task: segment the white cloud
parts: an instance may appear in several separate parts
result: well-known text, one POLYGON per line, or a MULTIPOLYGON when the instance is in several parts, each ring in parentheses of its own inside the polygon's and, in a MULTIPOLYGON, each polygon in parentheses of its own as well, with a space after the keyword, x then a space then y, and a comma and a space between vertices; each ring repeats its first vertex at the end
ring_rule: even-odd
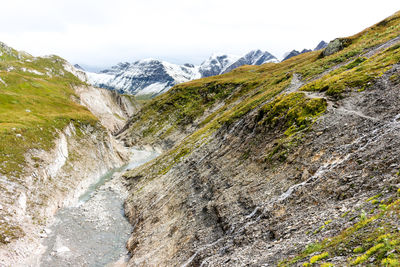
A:
POLYGON ((122 60, 127 61, 148 57, 162 58, 180 63, 186 61, 198 63, 214 51, 241 54, 257 48, 269 51, 279 57, 285 52, 292 49, 312 48, 322 39, 328 41, 336 37, 354 34, 388 16, 400 9, 400 1, 388 0, 383 5, 371 0, 357 1, 340 0, 327 2, 312 0, 307 1, 215 0, 171 0, 167 1, 155 0, 115 0, 111 1, 79 0, 38 0, 34 1, 22 0, 14 0, 1 2, 2 15, 0 19, 0 40, 18 49, 27 51, 35 55, 57 54, 71 61, 91 65, 110 65, 122 60))

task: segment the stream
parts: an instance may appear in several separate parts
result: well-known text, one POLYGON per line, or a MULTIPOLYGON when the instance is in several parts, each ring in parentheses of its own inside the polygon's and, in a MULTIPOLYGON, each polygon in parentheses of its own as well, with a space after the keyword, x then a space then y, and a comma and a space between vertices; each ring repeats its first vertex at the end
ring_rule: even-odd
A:
POLYGON ((91 185, 85 193, 80 196, 77 205, 70 207, 61 208, 55 215, 54 222, 49 229, 45 229, 47 237, 44 239, 43 244, 46 248, 41 260, 40 266, 124 266, 130 257, 125 245, 131 233, 132 227, 124 215, 123 203, 127 193, 121 182, 121 174, 125 171, 139 166, 157 157, 158 153, 154 151, 137 150, 133 150, 133 155, 130 163, 120 168, 113 169, 100 178, 97 182, 91 185))

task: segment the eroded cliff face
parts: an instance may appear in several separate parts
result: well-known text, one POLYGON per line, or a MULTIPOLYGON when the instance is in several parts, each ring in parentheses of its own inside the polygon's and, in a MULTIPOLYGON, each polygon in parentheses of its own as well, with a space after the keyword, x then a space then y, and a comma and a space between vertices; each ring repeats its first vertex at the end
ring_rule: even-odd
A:
POLYGON ((399 227, 400 193, 400 158, 398 154, 400 129, 400 38, 398 34, 400 16, 397 14, 354 36, 345 38, 346 44, 329 56, 319 52, 306 53, 276 65, 240 68, 231 73, 210 79, 205 79, 175 87, 165 95, 150 102, 119 137, 128 144, 146 142, 167 145, 172 140, 173 147, 155 160, 124 175, 130 194, 125 204, 125 210, 134 228, 127 245, 132 254, 129 266, 256 266, 295 265, 321 263, 341 265, 370 263, 379 264, 397 261, 400 257, 397 249, 400 242, 399 227), (160 113, 159 117, 150 117, 155 109, 160 113))
MULTIPOLYGON (((31 107, 25 111, 28 117, 17 116, 22 104, 15 106, 16 120, 9 119, 16 126, 10 129, 6 127, 2 135, 3 139, 22 143, 20 148, 13 143, 8 144, 19 149, 20 154, 4 148, 7 144, 3 143, 0 150, 7 161, 1 161, 3 167, 8 161, 20 163, 13 165, 14 171, 10 168, 0 176, 0 266, 37 266, 44 248, 41 244, 41 238, 46 237, 46 226, 52 222, 53 215, 61 207, 75 205, 80 195, 94 182, 111 169, 122 166, 128 159, 128 150, 111 135, 122 128, 129 116, 136 112, 137 106, 136 102, 128 96, 123 96, 107 90, 87 86, 85 73, 76 69, 60 58, 54 56, 47 58, 34 58, 27 62, 13 61, 2 63, 14 65, 29 64, 33 60, 38 63, 31 68, 42 68, 45 62, 47 74, 35 79, 47 85, 50 81, 55 83, 54 87, 37 90, 32 86, 22 92, 18 91, 19 81, 10 82, 1 93, 18 92, 14 97, 24 99, 27 95, 40 100, 30 103, 31 107), (37 123, 28 124, 32 118, 38 118, 37 123), (46 90, 47 94, 41 103, 42 94, 46 90), (36 135, 30 134, 35 131, 36 135), (53 77, 57 74, 57 79, 53 77)), ((7 75, 15 75, 14 68, 10 68, 7 75)), ((39 75, 37 71, 31 70, 32 75, 39 75)), ((25 75, 25 80, 34 78, 25 75)))
POLYGON ((133 98, 132 96, 118 94, 117 92, 105 89, 97 88, 90 86, 80 86, 73 88, 79 97, 80 98, 75 101, 88 108, 100 121, 103 126, 113 133, 115 133, 122 129, 128 119, 137 112, 140 106, 133 98))
POLYGON ((40 244, 40 237, 46 236, 44 229, 45 225, 50 222, 57 209, 64 206, 73 205, 77 202, 79 195, 83 193, 89 185, 110 169, 121 166, 127 159, 127 154, 124 148, 114 140, 110 133, 107 133, 101 125, 94 127, 86 125, 78 126, 71 124, 63 131, 58 133, 54 148, 50 151, 38 150, 31 150, 26 156, 28 165, 24 166, 26 175, 5 185, 1 193, 2 202, 0 211, 10 231, 6 233, 0 251, 0 265, 13 266, 34 263, 43 248, 40 244))
MULTIPOLYGON (((313 124, 311 131, 294 137, 289 142, 279 143, 279 137, 285 137, 281 127, 269 128, 259 122, 266 118, 256 109, 235 123, 216 132, 201 146, 170 169, 167 173, 154 176, 149 181, 150 165, 127 175, 127 183, 132 193, 126 204, 126 211, 135 229, 128 243, 132 256, 129 266, 262 266, 272 266, 299 253, 310 243, 336 234, 354 223, 348 218, 355 217, 358 221, 360 210, 369 210, 372 206, 365 200, 379 193, 384 197, 395 196, 400 180, 397 174, 400 168, 400 157, 397 150, 400 145, 400 86, 399 82, 400 66, 395 65, 364 92, 347 92, 343 99, 337 100, 319 94, 328 104, 326 113, 313 124)), ((332 262, 338 264, 346 264, 347 257, 335 257, 332 262)), ((318 96, 309 93, 310 98, 318 96)))

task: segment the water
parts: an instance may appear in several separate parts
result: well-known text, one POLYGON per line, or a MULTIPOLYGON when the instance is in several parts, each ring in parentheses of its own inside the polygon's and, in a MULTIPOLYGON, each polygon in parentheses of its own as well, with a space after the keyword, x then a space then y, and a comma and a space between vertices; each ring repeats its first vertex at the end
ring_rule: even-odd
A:
POLYGON ((128 170, 141 165, 154 158, 158 155, 156 152, 134 150, 133 157, 130 163, 120 168, 115 169, 100 177, 98 181, 90 186, 86 192, 79 197, 78 205, 60 209, 55 216, 55 220, 52 226, 47 231, 48 236, 43 243, 47 248, 41 260, 41 266, 111 266, 118 261, 120 263, 127 262, 129 255, 125 245, 130 235, 132 227, 129 223, 124 215, 123 206, 125 190, 117 177, 119 177, 118 173, 128 170))

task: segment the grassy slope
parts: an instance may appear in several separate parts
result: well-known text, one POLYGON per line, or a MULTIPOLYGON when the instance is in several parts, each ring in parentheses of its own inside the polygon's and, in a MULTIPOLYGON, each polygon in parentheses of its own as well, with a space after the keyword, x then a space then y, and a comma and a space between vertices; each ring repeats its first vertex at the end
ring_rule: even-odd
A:
POLYGON ((0 77, 3 82, 0 81, 0 173, 9 177, 17 178, 22 174, 25 160, 24 155, 29 149, 50 149, 53 145, 53 141, 57 134, 57 130, 62 129, 71 122, 88 124, 94 124, 98 121, 88 110, 72 101, 75 96, 71 86, 83 83, 63 68, 64 60, 56 56, 44 58, 37 58, 24 54, 3 45, 0 48, 0 77))
MULTIPOLYGON (((333 99, 343 97, 347 91, 367 90, 372 81, 400 61, 400 45, 395 45, 381 51, 369 58, 364 57, 365 52, 398 36, 400 32, 400 11, 392 16, 356 35, 344 39, 347 46, 342 50, 330 56, 322 57, 319 51, 303 54, 278 64, 267 64, 260 66, 245 66, 223 75, 198 80, 176 86, 167 93, 156 98, 145 105, 140 114, 134 118, 130 130, 148 142, 154 142, 154 135, 165 137, 190 124, 217 102, 224 105, 200 122, 198 129, 165 154, 142 168, 147 174, 148 179, 154 179, 167 172, 177 162, 196 148, 203 144, 211 134, 223 126, 233 123, 255 108, 259 107, 259 123, 271 128, 283 126, 283 135, 278 137, 280 143, 290 142, 290 137, 309 129, 316 117, 323 113, 327 103, 321 99, 309 99, 300 92, 275 97, 289 85, 293 73, 298 73, 306 83, 299 91, 318 91, 333 99), (339 67, 328 73, 325 72, 335 66, 339 67)), ((290 259, 281 264, 294 263, 301 259, 310 259, 307 264, 311 265, 344 253, 350 254, 349 264, 363 264, 372 255, 379 255, 373 259, 376 264, 393 265, 398 264, 400 244, 398 231, 392 229, 389 222, 391 217, 399 215, 399 200, 395 199, 379 201, 382 212, 370 217, 366 216, 361 222, 345 230, 341 235, 311 246, 295 259, 290 259), (364 234, 358 231, 364 227, 368 229, 364 234), (341 249, 350 243, 348 250, 341 249)), ((281 151, 271 151, 269 157, 273 157, 276 152, 282 155, 281 151)))
POLYGON ((216 112, 202 123, 202 126, 224 111, 230 110, 229 119, 241 116, 256 106, 282 91, 289 84, 292 73, 299 73, 304 80, 311 80, 330 68, 354 58, 354 61, 322 78, 315 81, 306 86, 303 90, 314 91, 327 91, 327 95, 339 97, 342 92, 348 87, 357 88, 365 88, 369 82, 379 75, 396 62, 398 51, 397 47, 366 60, 358 59, 359 55, 371 48, 383 43, 397 36, 400 32, 399 21, 399 12, 393 16, 375 25, 354 36, 345 39, 348 46, 341 51, 330 56, 322 58, 319 51, 303 54, 278 64, 267 64, 260 66, 244 66, 226 74, 197 80, 175 86, 169 92, 158 97, 148 103, 137 118, 131 128, 140 130, 141 126, 148 126, 150 121, 152 127, 145 127, 142 137, 150 136, 163 130, 169 133, 178 127, 186 126, 202 115, 207 109, 217 102, 224 101, 225 106, 216 112), (242 100, 239 104, 232 106, 238 98, 242 100))
MULTIPOLYGON (((400 11, 396 14, 354 36, 345 38, 347 46, 342 50, 330 56, 322 57, 320 51, 303 54, 278 64, 271 63, 260 66, 244 66, 223 75, 205 78, 178 85, 165 94, 157 97, 146 104, 138 115, 134 117, 128 131, 150 144, 155 141, 154 136, 165 138, 189 125, 203 115, 205 111, 217 103, 224 104, 220 108, 200 121, 198 129, 158 160, 159 165, 155 174, 165 173, 175 162, 201 144, 205 139, 222 126, 232 123, 263 103, 267 105, 262 109, 264 115, 269 116, 268 112, 275 112, 276 108, 268 102, 290 85, 292 74, 298 73, 307 84, 299 90, 325 92, 328 97, 341 97, 345 90, 365 90, 371 81, 400 60, 400 50, 398 45, 382 51, 368 59, 359 59, 363 53, 398 36, 400 31, 400 11), (324 72, 342 63, 348 63, 324 76, 324 72)), ((291 122, 286 127, 291 129, 288 133, 292 134, 305 129, 296 118, 284 118, 291 122)), ((317 115, 323 113, 324 108, 318 107, 318 114, 311 110, 309 114, 303 112, 298 114, 302 119, 313 118, 317 115)), ((303 101, 297 101, 294 105, 303 105, 307 98, 303 97, 303 101)), ((294 97, 290 96, 283 99, 290 100, 294 97)), ((280 113, 275 116, 286 116, 280 113)), ((282 105, 282 100, 278 103, 282 105)))

